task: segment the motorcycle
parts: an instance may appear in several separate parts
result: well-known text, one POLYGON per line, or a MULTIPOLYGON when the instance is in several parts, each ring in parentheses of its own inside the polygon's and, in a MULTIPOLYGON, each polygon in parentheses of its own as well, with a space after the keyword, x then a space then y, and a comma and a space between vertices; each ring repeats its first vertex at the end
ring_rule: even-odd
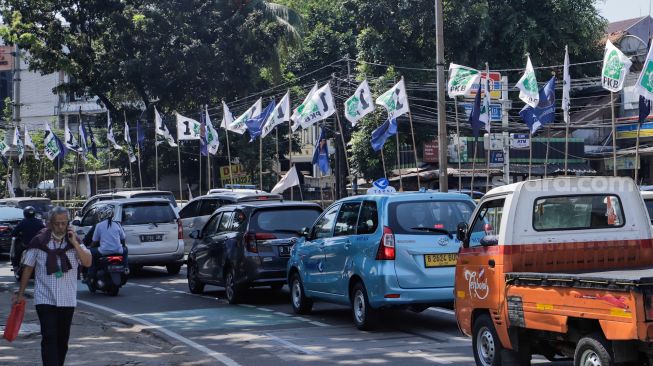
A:
POLYGON ((121 287, 126 284, 128 277, 128 271, 123 255, 109 255, 98 258, 97 263, 97 267, 94 275, 91 275, 86 268, 84 274, 84 280, 90 292, 94 293, 98 290, 102 291, 112 296, 117 296, 121 287))
MULTIPOLYGON (((12 237, 11 245, 10 250, 10 261, 16 282, 20 282, 21 277, 23 268, 22 261, 24 255, 25 249, 20 235, 16 237, 12 237)), ((32 272, 31 278, 34 278, 34 272, 32 272)))

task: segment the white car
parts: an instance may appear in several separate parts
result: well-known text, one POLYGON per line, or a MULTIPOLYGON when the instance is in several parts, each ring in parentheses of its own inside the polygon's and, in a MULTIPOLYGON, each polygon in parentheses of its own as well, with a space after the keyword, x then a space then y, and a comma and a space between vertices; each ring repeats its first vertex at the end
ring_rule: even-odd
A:
POLYGON ((98 194, 91 197, 86 201, 82 208, 75 213, 75 219, 81 219, 92 206, 96 203, 102 201, 131 198, 165 198, 171 203, 177 212, 179 212, 176 200, 172 192, 168 191, 148 190, 132 190, 128 191, 118 191, 111 193, 98 194))
POLYGON ((74 220, 72 224, 76 233, 82 237, 86 235, 98 221, 98 214, 104 206, 111 205, 114 209, 114 220, 121 223, 126 235, 126 245, 128 249, 128 262, 135 269, 139 269, 143 266, 165 266, 169 274, 174 275, 178 274, 183 263, 184 251, 184 246, 182 226, 179 216, 169 200, 160 198, 121 199, 97 202, 84 215, 81 220, 74 220))
POLYGON ((641 191, 640 193, 644 201, 652 223, 653 225, 653 191, 641 191))

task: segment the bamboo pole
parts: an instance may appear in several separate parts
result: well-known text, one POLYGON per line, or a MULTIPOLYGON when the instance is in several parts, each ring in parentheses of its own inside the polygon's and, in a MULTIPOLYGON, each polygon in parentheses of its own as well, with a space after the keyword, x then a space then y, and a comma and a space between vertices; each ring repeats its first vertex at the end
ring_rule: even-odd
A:
POLYGON ((180 146, 181 140, 178 139, 177 144, 178 167, 178 177, 179 185, 180 201, 183 201, 183 191, 181 177, 181 167, 180 150, 180 146))
POLYGON ((263 177, 262 179, 263 172, 262 161, 263 163, 262 154, 262 139, 260 135, 259 138, 259 189, 263 190, 263 177))
MULTIPOLYGON (((412 114, 410 110, 408 112, 411 134, 413 145, 413 149, 415 161, 416 175, 417 175, 418 191, 421 187, 421 183, 419 173, 418 159, 417 148, 414 131, 413 127, 412 114)), ((445 169, 447 166, 447 162, 444 162, 445 169)), ((440 166, 444 163, 440 162, 440 166)))
POLYGON ((529 130, 529 157, 528 176, 528 180, 532 179, 531 178, 532 168, 532 159, 533 145, 534 143, 531 131, 529 130))
POLYGON ((470 197, 473 197, 474 186, 475 174, 475 170, 477 155, 477 145, 478 141, 476 136, 475 135, 474 142, 474 147, 472 165, 472 175, 470 185, 471 185, 470 190, 470 197))
MULTIPOLYGON (((292 160, 292 138, 293 134, 292 127, 292 121, 290 120, 287 122, 289 123, 288 127, 289 127, 288 135, 289 143, 289 169, 291 169, 293 165, 292 160)), ((292 186, 291 188, 290 195, 292 201, 294 197, 294 190, 292 186)), ((303 202, 303 197, 301 185, 299 185, 300 196, 303 202)))
POLYGON ((614 96, 614 92, 611 92, 611 111, 612 115, 611 122, 612 128, 613 162, 613 176, 617 178, 617 163, 616 140, 616 124, 615 115, 614 96))
POLYGON ((382 165, 384 176, 387 180, 387 174, 385 162, 383 150, 383 146, 382 146, 380 151, 381 153, 381 159, 382 165))
POLYGON ((550 135, 550 126, 547 126, 547 135, 546 152, 545 157, 544 174, 544 178, 547 178, 548 176, 548 160, 549 156, 550 140, 551 136, 550 135))
POLYGON ((275 128, 275 137, 276 157, 277 167, 279 174, 280 177, 281 175, 280 157, 279 154, 279 139, 278 128, 275 128))
POLYGON ((570 120, 567 124, 566 122, 565 131, 565 148, 564 167, 564 175, 567 176, 568 174, 568 158, 569 152, 568 154, 569 134, 569 128, 570 120))
POLYGON ((231 156, 230 152, 229 135, 228 126, 225 126, 225 131, 226 141, 228 160, 228 167, 231 185, 233 189, 234 182, 233 178, 233 174, 231 166, 231 156))
POLYGON ((202 194, 202 151, 201 144, 202 146, 202 142, 200 139, 200 143, 199 162, 199 176, 198 174, 199 179, 199 183, 198 190, 199 194, 197 195, 201 196, 202 194))
POLYGON ((454 97, 455 120, 456 124, 456 132, 457 140, 455 143, 457 148, 458 164, 458 190, 461 191, 462 189, 462 177, 461 173, 462 169, 462 164, 460 144, 460 127, 458 113, 458 108, 457 97, 454 97))
POLYGON ((399 175, 400 181, 400 192, 404 191, 403 187, 402 172, 400 157, 400 149, 399 136, 399 132, 397 129, 396 138, 396 148, 397 162, 399 175))
POLYGON ((634 177, 635 183, 639 185, 638 179, 639 167, 639 157, 640 137, 641 123, 638 122, 637 126, 636 145, 635 158, 634 177))
POLYGON ((158 159, 158 147, 159 141, 158 134, 156 130, 156 125, 155 128, 155 136, 154 134, 155 140, 155 187, 157 191, 159 188, 158 169, 158 164, 159 166, 158 159))

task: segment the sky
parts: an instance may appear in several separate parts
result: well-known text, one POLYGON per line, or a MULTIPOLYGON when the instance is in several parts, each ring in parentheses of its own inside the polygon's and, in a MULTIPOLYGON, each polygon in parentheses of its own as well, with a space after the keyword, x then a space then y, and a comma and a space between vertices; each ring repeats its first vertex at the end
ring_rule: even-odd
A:
POLYGON ((634 18, 647 15, 649 14, 649 5, 653 0, 598 0, 596 7, 599 9, 600 14, 610 22, 634 18))

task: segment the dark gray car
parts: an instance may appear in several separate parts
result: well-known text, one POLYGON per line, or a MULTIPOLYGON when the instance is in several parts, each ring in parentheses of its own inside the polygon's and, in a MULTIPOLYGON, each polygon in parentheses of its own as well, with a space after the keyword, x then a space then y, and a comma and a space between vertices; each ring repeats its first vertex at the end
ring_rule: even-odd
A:
POLYGON ((195 230, 191 235, 195 240, 189 253, 187 263, 187 275, 189 288, 192 293, 202 293, 206 284, 224 286, 227 299, 230 303, 237 303, 242 292, 249 287, 262 286, 270 286, 274 289, 280 289, 286 282, 286 267, 291 248, 302 228, 311 226, 322 210, 318 204, 289 201, 285 202, 252 202, 220 207, 209 219, 202 230, 195 230))

